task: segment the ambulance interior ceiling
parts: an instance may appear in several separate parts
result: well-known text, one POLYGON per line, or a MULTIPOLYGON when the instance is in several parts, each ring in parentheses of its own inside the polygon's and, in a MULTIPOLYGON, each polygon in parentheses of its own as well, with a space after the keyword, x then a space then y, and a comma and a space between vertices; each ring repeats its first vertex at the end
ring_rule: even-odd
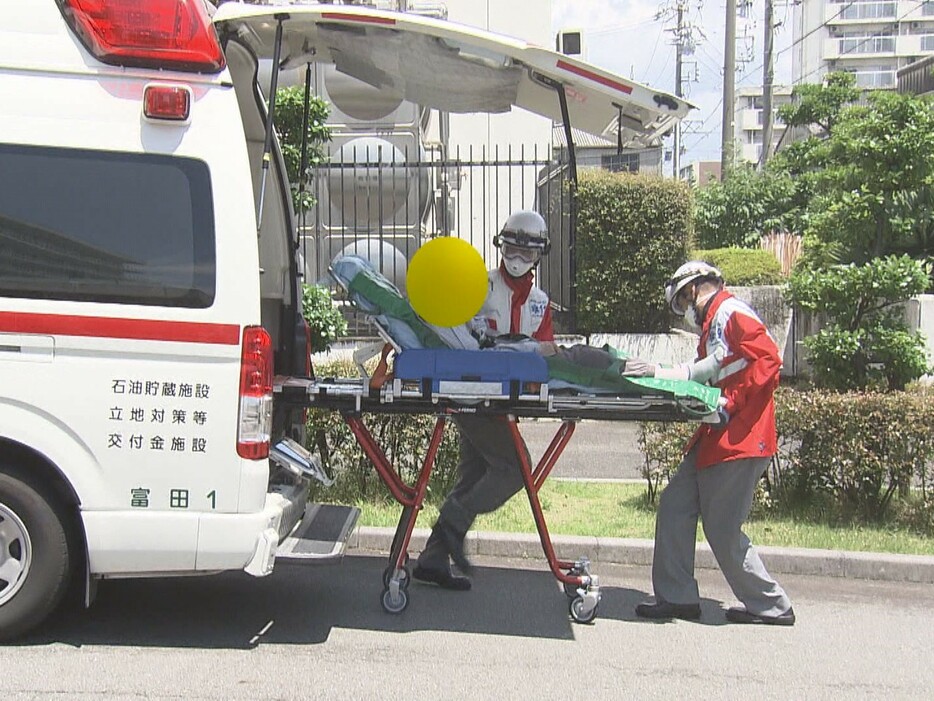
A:
MULTIPOLYGON (((451 113, 507 113, 515 104, 561 122, 560 104, 554 88, 546 84, 537 68, 493 49, 452 39, 376 26, 344 25, 338 23, 316 22, 314 17, 294 15, 284 21, 280 66, 282 70, 299 68, 310 62, 332 62, 339 71, 375 87, 395 90, 410 102, 451 113)), ((623 144, 642 145, 653 143, 673 126, 674 120, 686 113, 689 106, 682 101, 673 107, 657 107, 669 103, 671 98, 655 101, 657 106, 648 108, 622 92, 611 102, 609 93, 596 89, 593 81, 562 73, 561 80, 569 97, 567 101, 572 127, 616 141, 618 121, 623 144)), ((269 21, 237 25, 237 37, 261 56, 273 56, 276 22, 269 21)), ((513 46, 503 37, 503 46, 515 53, 525 51, 531 58, 544 58, 545 51, 519 43, 513 46)), ((654 91, 638 85, 644 102, 654 91)), ((546 61, 552 61, 550 51, 546 61)))

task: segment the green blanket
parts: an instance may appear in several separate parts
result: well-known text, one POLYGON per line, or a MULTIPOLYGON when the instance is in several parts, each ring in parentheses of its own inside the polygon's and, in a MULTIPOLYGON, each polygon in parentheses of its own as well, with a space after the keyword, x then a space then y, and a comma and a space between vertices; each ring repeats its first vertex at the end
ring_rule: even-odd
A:
POLYGON ((647 389, 659 394, 672 395, 678 398, 690 397, 701 401, 708 409, 705 414, 716 410, 720 394, 720 389, 687 380, 675 380, 652 378, 631 378, 620 375, 619 370, 628 354, 605 344, 602 349, 616 359, 608 368, 602 369, 581 366, 558 355, 546 357, 550 378, 564 381, 572 385, 589 388, 610 390, 622 394, 644 394, 647 389))

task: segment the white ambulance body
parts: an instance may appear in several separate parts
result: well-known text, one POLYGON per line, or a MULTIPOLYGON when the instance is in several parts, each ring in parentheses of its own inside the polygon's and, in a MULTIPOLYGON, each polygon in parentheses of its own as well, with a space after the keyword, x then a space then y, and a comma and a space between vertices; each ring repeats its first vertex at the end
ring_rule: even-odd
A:
MULTIPOLYGON (((306 508, 308 477, 268 457, 284 436, 301 440, 302 411, 274 406, 273 377, 310 374, 289 188, 276 142, 267 138, 266 106, 255 78, 258 58, 272 58, 276 26, 283 26, 280 64, 300 65, 314 56, 363 72, 381 60, 379 30, 414 31, 420 42, 441 31, 448 45, 480 36, 486 49, 463 60, 480 68, 506 59, 489 52, 493 39, 453 25, 358 8, 328 6, 285 8, 222 5, 213 20, 200 0, 0 0, 0 638, 10 638, 36 625, 60 602, 70 583, 86 588, 99 578, 186 574, 242 569, 258 576, 268 574, 286 536, 315 542, 304 554, 325 559, 336 556, 354 523, 354 511, 328 512, 327 545, 307 534, 318 508, 306 508)), ((663 132, 688 106, 637 85, 615 99, 633 108, 625 129, 649 135, 663 132)), ((546 115, 557 108, 520 83, 512 96, 487 89, 479 72, 474 85, 446 80, 455 98, 470 90, 494 110, 520 103, 546 115)), ((594 83, 593 116, 607 126, 618 111, 604 73, 581 76, 578 64, 570 59, 568 79, 594 83)), ((444 94, 437 84, 410 95, 430 104, 444 94)), ((579 84, 571 110, 578 110, 589 86, 579 84)), ((401 82, 418 88, 419 76, 408 75, 401 82)))

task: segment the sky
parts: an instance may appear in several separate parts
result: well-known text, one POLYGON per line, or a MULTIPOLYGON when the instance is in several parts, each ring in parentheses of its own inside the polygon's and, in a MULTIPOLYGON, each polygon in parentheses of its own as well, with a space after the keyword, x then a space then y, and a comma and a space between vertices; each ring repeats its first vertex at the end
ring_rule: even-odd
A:
MULTIPOLYGON (((649 0, 553 0, 553 30, 572 29, 582 30, 585 61, 657 89, 675 93, 675 50, 672 33, 664 30, 676 25, 674 11, 657 19, 658 11, 676 7, 675 0, 653 2, 649 0)), ((683 123, 683 141, 682 166, 697 160, 720 160, 720 146, 722 138, 722 108, 725 8, 725 0, 684 0, 686 21, 693 25, 696 47, 693 54, 684 58, 683 76, 696 75, 697 81, 684 83, 684 97, 696 106, 683 123)), ((761 85, 763 69, 763 24, 764 1, 758 0, 747 8, 747 18, 737 17, 737 63, 736 87, 761 85)), ((775 0, 774 19, 778 26, 774 35, 774 81, 776 85, 791 83, 792 2, 775 0)), ((665 147, 672 148, 670 137, 665 147)))

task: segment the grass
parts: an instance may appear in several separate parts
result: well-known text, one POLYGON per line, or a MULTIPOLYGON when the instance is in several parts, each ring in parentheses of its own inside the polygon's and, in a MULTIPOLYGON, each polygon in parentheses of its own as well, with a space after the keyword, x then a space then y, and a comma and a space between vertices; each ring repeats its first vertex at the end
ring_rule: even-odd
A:
MULTIPOLYGON (((545 483, 539 495, 551 535, 583 535, 626 538, 652 538, 654 534, 655 511, 644 503, 645 485, 630 483, 571 482, 552 480, 545 483)), ((753 543, 759 545, 889 553, 934 555, 934 539, 883 525, 832 525, 784 516, 769 515, 751 518, 743 528, 753 543)), ((474 525, 476 530, 505 532, 536 533, 527 495, 522 491, 495 513, 481 516, 474 525)), ((392 502, 357 504, 361 509, 360 525, 396 527, 402 507, 392 502)), ((430 528, 437 516, 437 508, 427 504, 417 519, 417 527, 430 528)), ((703 539, 702 529, 698 528, 698 541, 703 539)))

